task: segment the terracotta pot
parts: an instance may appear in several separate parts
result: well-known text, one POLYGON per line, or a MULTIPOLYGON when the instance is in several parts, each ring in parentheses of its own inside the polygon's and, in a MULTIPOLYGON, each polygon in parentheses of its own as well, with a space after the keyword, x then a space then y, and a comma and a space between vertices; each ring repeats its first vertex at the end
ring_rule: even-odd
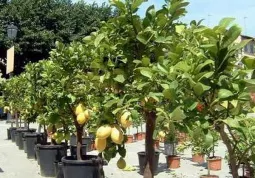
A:
POLYGON ((204 175, 200 176, 200 178, 219 178, 219 176, 215 175, 204 175))
POLYGON ((159 140, 154 140, 154 147, 155 149, 159 149, 159 140))
POLYGON ((193 154, 192 157, 192 162, 196 162, 200 164, 204 163, 205 162, 204 159, 204 155, 202 154, 193 154))
POLYGON ((169 169, 176 169, 180 167, 180 156, 166 156, 167 166, 169 169))
POLYGON ((133 143, 133 135, 127 135, 127 139, 126 143, 133 143))
POLYGON ((142 140, 143 140, 143 138, 142 133, 136 133, 135 135, 134 133, 135 140, 139 141, 142 140))
POLYGON ((216 171, 221 170, 222 160, 222 158, 220 157, 215 157, 213 158, 209 158, 207 159, 208 163, 208 168, 213 171, 216 171))
POLYGON ((145 139, 146 137, 146 133, 144 132, 142 132, 142 139, 145 139))

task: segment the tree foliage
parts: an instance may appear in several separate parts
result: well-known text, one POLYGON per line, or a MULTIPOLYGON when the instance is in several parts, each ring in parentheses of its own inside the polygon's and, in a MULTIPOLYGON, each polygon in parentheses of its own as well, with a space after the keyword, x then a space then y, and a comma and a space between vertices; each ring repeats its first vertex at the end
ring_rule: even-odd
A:
MULTIPOLYGON (((85 36, 96 30, 100 26, 100 22, 108 20, 113 15, 111 8, 104 4, 100 6, 95 3, 91 4, 87 4, 82 1, 75 3, 69 0, 43 0, 39 1, 35 0, 13 0, 11 1, 2 1, 0 8, 0 32, 1 42, 0 47, 3 54, 5 54, 8 47, 10 47, 11 43, 7 36, 6 30, 8 25, 12 22, 17 26, 19 30, 15 41, 16 59, 16 72, 19 73, 24 65, 30 61, 37 61, 48 57, 50 49, 54 47, 56 41, 60 41, 64 43, 69 43, 73 41, 81 40, 85 36)), ((5 59, 5 55, 0 57, 5 59)))

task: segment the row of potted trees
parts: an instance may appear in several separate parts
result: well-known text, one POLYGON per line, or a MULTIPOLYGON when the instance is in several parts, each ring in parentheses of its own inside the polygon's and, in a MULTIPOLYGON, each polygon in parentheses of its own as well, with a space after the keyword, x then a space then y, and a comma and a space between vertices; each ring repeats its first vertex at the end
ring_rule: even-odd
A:
POLYGON ((4 95, 7 102, 15 112, 19 112, 22 118, 29 123, 36 121, 41 124, 44 130, 44 138, 47 138, 47 132, 51 133, 51 142, 44 141, 44 145, 38 146, 38 151, 47 150, 47 160, 61 161, 52 159, 60 155, 65 178, 75 177, 79 178, 95 171, 96 178, 103 176, 102 169, 103 159, 109 160, 114 157, 120 156, 117 166, 122 170, 125 166, 125 159, 126 152, 125 145, 129 126, 142 118, 146 126, 145 147, 143 167, 145 178, 152 178, 154 174, 155 149, 153 143, 161 127, 166 134, 166 140, 174 141, 174 130, 187 131, 195 127, 197 122, 203 123, 202 131, 205 135, 206 146, 215 141, 213 132, 217 132, 223 142, 227 147, 232 176, 238 178, 238 168, 242 162, 249 164, 254 161, 253 147, 255 143, 253 139, 242 139, 242 146, 237 138, 246 138, 250 132, 243 122, 253 120, 248 117, 248 113, 254 112, 254 80, 246 77, 254 71, 254 59, 247 57, 242 59, 244 66, 240 67, 235 64, 240 60, 236 54, 246 45, 248 40, 236 45, 235 41, 241 33, 241 29, 235 25, 230 26, 234 19, 228 18, 221 20, 219 24, 213 28, 204 27, 200 22, 192 21, 189 25, 180 23, 177 19, 185 15, 188 3, 183 0, 166 1, 165 5, 157 11, 154 6, 149 6, 143 19, 136 14, 137 10, 144 1, 139 0, 111 1, 109 2, 118 9, 118 15, 107 22, 102 22, 102 27, 90 35, 83 38, 82 42, 73 42, 68 46, 56 41, 56 48, 51 51, 49 59, 33 64, 26 65, 26 71, 19 76, 8 80, 5 84, 4 95), (83 154, 83 138, 84 132, 86 136, 95 135, 95 146, 100 155, 91 156, 83 154), (76 156, 61 155, 66 149, 69 138, 72 134, 76 134, 76 156))

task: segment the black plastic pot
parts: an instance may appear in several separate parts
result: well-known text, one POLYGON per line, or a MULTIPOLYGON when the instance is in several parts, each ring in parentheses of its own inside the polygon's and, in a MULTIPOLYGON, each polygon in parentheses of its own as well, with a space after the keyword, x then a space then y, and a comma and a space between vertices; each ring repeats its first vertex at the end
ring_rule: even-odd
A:
POLYGON ((164 154, 167 155, 172 156, 173 155, 177 155, 177 149, 176 151, 177 143, 178 142, 165 142, 164 145, 164 154))
POLYGON ((10 133, 12 142, 15 142, 15 136, 16 128, 10 128, 10 133))
MULTIPOLYGON (((77 146, 75 146, 77 145, 73 146, 71 144, 70 149, 71 156, 76 156, 77 154, 77 146)), ((87 149, 87 145, 82 145, 81 152, 82 154, 80 155, 86 155, 87 149)))
POLYGON ((40 135, 41 134, 35 133, 25 133, 24 136, 25 142, 24 149, 24 151, 26 146, 27 150, 27 158, 30 159, 35 159, 35 146, 38 142, 40 135))
POLYGON ((42 145, 38 144, 36 147, 38 151, 38 154, 37 159, 39 159, 40 168, 41 176, 48 177, 54 177, 55 175, 54 161, 55 162, 60 162, 62 157, 66 155, 66 151, 63 145, 42 145))
POLYGON ((24 152, 27 153, 27 147, 26 142, 26 138, 23 137, 22 139, 23 143, 24 152))
POLYGON ((16 143, 20 150, 23 150, 24 149, 23 145, 23 141, 22 138, 23 138, 25 133, 32 133, 36 131, 36 129, 18 129, 16 130, 18 137, 17 135, 18 138, 17 143, 16 143))
POLYGON ((54 162, 55 174, 56 175, 55 178, 64 178, 63 170, 63 166, 62 162, 54 162))
POLYGON ((103 167, 104 161, 100 158, 97 156, 89 155, 87 155, 82 157, 83 160, 77 160, 76 157, 71 156, 65 157, 62 158, 63 168, 64 178, 104 178, 104 174, 103 167))
MULTIPOLYGON (((87 145, 87 152, 93 151, 91 150, 92 138, 93 137, 84 137, 86 138, 82 138, 82 143, 83 145, 87 145)), ((70 139, 70 144, 71 146, 75 146, 77 143, 77 139, 75 138, 78 138, 74 135, 72 135, 70 139)))
MULTIPOLYGON (((143 175, 145 167, 146 155, 146 153, 144 152, 138 152, 139 166, 140 170, 140 174, 143 175)), ((154 175, 158 174, 157 173, 158 165, 159 161, 159 157, 160 153, 155 151, 153 166, 154 168, 154 175)))
POLYGON ((15 138, 15 143, 17 147, 19 143, 19 140, 17 131, 16 129, 14 134, 15 138))
POLYGON ((10 140, 11 138, 11 130, 10 129, 12 128, 8 128, 7 131, 7 139, 10 140))

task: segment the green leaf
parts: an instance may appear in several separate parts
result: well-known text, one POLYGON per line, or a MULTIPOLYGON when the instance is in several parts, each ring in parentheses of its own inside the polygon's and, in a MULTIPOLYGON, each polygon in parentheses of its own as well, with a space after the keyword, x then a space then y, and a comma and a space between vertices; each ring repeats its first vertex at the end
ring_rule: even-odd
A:
POLYGON ((242 63, 249 69, 254 69, 255 67, 255 57, 251 57, 245 56, 242 58, 242 63))
POLYGON ((167 70, 162 66, 158 63, 157 66, 160 71, 165 74, 168 74, 167 70))
POLYGON ((150 59, 148 57, 144 57, 143 56, 142 61, 143 66, 149 66, 150 62, 150 59))
POLYGON ((230 90, 224 89, 220 89, 218 93, 218 98, 223 99, 229 98, 230 97, 234 95, 230 90))
POLYGON ((223 48, 227 47, 233 43, 240 35, 242 30, 237 26, 235 25, 231 27, 227 32, 223 38, 223 48))
POLYGON ((151 69, 141 69, 140 72, 142 75, 151 79, 153 74, 152 73, 150 70, 151 69))
POLYGON ((176 33, 180 34, 185 30, 185 26, 183 25, 176 25, 175 28, 176 33))
POLYGON ((240 126, 240 125, 237 119, 230 118, 226 118, 228 119, 223 120, 223 122, 232 128, 239 128, 240 126))
POLYGON ((208 132, 205 137, 205 147, 210 148, 213 144, 213 137, 211 133, 212 132, 208 132))
POLYGON ((175 98, 175 91, 172 89, 165 89, 163 92, 164 97, 167 99, 171 100, 175 98))
POLYGON ((198 83, 197 82, 193 88, 194 91, 197 96, 203 95, 202 94, 206 91, 207 91, 212 87, 203 84, 199 82, 198 83))
POLYGON ((103 34, 99 34, 96 38, 94 42, 95 47, 99 47, 98 46, 103 39, 104 39, 105 35, 103 34))
POLYGON ((113 79, 116 81, 120 83, 122 83, 126 80, 125 79, 123 75, 118 75, 113 79))
POLYGON ((219 26, 223 27, 221 28, 225 28, 229 27, 230 24, 233 23, 234 19, 235 21, 235 18, 227 17, 228 18, 224 18, 219 22, 219 26))
POLYGON ((185 116, 184 112, 181 108, 181 106, 178 107, 174 109, 174 110, 170 115, 170 117, 171 119, 176 121, 180 121, 186 118, 186 114, 185 116))
POLYGON ((120 101, 118 99, 114 99, 109 101, 105 104, 104 103, 104 107, 109 108, 113 106, 113 105, 118 103, 120 101))
POLYGON ((134 0, 132 4, 131 2, 131 6, 132 12, 136 12, 136 10, 142 3, 148 1, 146 0, 134 0))

